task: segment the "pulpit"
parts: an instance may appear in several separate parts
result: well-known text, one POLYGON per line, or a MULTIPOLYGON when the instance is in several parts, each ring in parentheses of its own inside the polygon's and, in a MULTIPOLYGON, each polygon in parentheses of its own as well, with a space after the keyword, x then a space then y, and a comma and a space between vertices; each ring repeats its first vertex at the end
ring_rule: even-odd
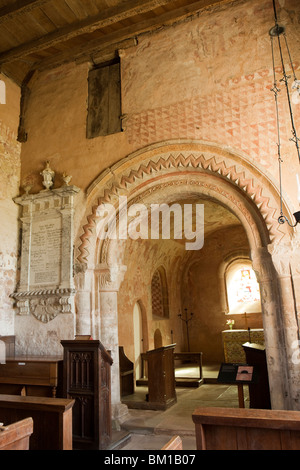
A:
POLYGON ((174 351, 176 344, 173 344, 147 351, 146 355, 148 364, 148 400, 153 409, 164 410, 175 404, 177 400, 175 386, 174 357, 174 351))
POLYGON ((101 450, 106 449, 110 445, 112 428, 111 419, 111 373, 110 369, 113 361, 109 353, 104 347, 99 340, 81 340, 67 340, 61 341, 64 351, 64 383, 63 387, 64 393, 64 397, 71 398, 75 400, 73 411, 73 448, 85 450, 101 450))

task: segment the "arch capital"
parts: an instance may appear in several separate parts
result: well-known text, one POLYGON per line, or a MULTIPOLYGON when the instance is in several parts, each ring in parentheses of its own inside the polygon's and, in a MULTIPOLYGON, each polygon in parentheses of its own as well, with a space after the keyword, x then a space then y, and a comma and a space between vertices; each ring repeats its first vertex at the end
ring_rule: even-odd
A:
POLYGON ((127 268, 125 265, 109 265, 105 263, 101 263, 96 266, 94 271, 98 281, 99 290, 103 292, 118 292, 122 281, 123 281, 127 268))

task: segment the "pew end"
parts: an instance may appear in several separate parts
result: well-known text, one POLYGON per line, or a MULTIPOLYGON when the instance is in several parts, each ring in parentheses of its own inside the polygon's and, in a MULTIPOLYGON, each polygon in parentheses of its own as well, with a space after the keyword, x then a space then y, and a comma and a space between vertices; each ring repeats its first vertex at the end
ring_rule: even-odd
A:
POLYGON ((182 440, 179 435, 176 436, 173 436, 162 448, 161 450, 181 450, 183 449, 182 440))
POLYGON ((33 432, 33 419, 30 417, 5 426, 0 426, 0 450, 29 450, 29 444, 30 438, 33 432))

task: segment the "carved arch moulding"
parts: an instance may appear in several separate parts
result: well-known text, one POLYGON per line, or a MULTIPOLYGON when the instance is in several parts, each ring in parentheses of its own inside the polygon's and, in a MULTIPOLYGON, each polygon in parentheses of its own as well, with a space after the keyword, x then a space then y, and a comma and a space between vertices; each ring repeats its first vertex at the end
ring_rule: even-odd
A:
MULTIPOLYGON (((128 200, 149 188, 153 191, 155 186, 162 188, 163 184, 172 184, 176 179, 185 177, 191 188, 193 183, 198 184, 198 194, 204 193, 209 194, 208 185, 216 194, 222 192, 223 199, 238 205, 243 199, 250 211, 256 212, 260 218, 267 234, 261 244, 285 242, 290 243, 294 231, 289 227, 278 223, 280 208, 279 192, 276 182, 260 168, 243 156, 210 144, 184 141, 176 141, 152 145, 125 158, 110 168, 101 173, 88 189, 86 210, 81 231, 76 240, 76 260, 78 264, 94 265, 98 262, 95 258, 97 247, 96 233, 97 215, 97 208, 104 203, 109 203, 116 206, 119 196, 127 196, 128 200), (206 176, 205 183, 198 183, 202 177, 206 176), (226 184, 227 192, 219 189, 226 184)), ((284 201, 284 210, 288 215, 293 212, 284 201)))

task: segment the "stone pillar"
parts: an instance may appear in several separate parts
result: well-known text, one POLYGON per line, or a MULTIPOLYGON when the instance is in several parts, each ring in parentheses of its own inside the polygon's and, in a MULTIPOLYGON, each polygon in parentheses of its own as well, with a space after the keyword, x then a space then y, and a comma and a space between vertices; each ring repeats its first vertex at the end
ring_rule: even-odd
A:
POLYGON ((284 330, 284 321, 282 313, 282 308, 280 299, 279 280, 270 255, 267 248, 263 247, 252 250, 251 255, 254 269, 260 286, 262 311, 268 370, 272 409, 291 409, 291 404, 288 374, 289 365, 288 363, 284 330))
POLYGON ((75 300, 76 314, 76 335, 91 335, 92 331, 91 322, 91 303, 92 283, 92 279, 94 275, 94 271, 92 269, 88 269, 87 265, 83 263, 81 264, 75 264, 75 274, 74 279, 76 290, 75 300))
POLYGON ((278 277, 281 300, 281 313, 285 343, 287 365, 286 369, 288 373, 288 390, 291 402, 290 407, 293 410, 300 410, 300 361, 295 359, 295 352, 299 351, 299 328, 297 314, 297 298, 299 299, 298 281, 297 270, 293 272, 292 267, 297 257, 299 261, 299 256, 295 257, 295 253, 293 253, 292 245, 277 245, 269 248, 278 277))
MULTIPOLYGON (((298 234, 295 237, 292 243, 291 265, 292 281, 293 292, 295 303, 296 314, 297 326, 300 327, 300 233, 298 230, 298 234)), ((300 332, 299 335, 300 338, 300 332)))
POLYGON ((126 270, 126 266, 109 266, 105 264, 101 264, 94 270, 98 281, 98 285, 100 301, 100 340, 106 349, 110 351, 113 360, 113 364, 111 368, 111 393, 112 415, 113 421, 116 427, 118 427, 118 423, 121 417, 128 412, 127 407, 121 403, 120 390, 119 363, 118 321, 118 291, 126 270))

